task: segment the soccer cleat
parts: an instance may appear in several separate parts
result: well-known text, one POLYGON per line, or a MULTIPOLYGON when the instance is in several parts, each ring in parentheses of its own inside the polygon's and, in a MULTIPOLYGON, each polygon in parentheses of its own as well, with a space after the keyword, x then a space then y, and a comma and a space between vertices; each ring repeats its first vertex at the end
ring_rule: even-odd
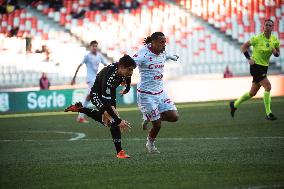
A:
POLYGON ((158 149, 155 147, 154 142, 147 142, 146 145, 146 149, 148 152, 149 153, 160 153, 158 149))
POLYGON ((147 120, 143 120, 142 124, 141 125, 142 129, 144 130, 148 130, 148 125, 149 121, 147 120))
POLYGON ((79 117, 81 118, 77 118, 77 122, 80 123, 89 123, 89 121, 83 117, 79 117))
POLYGON ((237 109, 237 108, 234 107, 234 101, 232 101, 229 103, 230 107, 230 111, 231 117, 234 117, 234 114, 237 109))
POLYGON ((66 112, 70 111, 73 112, 79 112, 79 109, 82 108, 83 108, 83 106, 81 102, 77 102, 77 103, 74 104, 76 105, 71 105, 64 110, 66 112))
POLYGON ((126 154, 127 153, 123 150, 122 150, 118 153, 117 153, 116 157, 122 159, 130 158, 130 156, 126 154))
POLYGON ((270 121, 277 120, 277 117, 274 116, 274 114, 270 113, 266 116, 267 121, 268 120, 272 120, 270 121))

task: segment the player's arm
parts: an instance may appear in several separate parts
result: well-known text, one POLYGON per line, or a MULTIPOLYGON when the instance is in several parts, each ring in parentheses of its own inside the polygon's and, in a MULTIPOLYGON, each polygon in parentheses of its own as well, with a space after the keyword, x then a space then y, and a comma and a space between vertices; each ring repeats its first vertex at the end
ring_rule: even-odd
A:
POLYGON ((82 62, 81 62, 77 68, 73 77, 71 81, 71 85, 74 85, 76 82, 76 77, 79 70, 82 65, 86 62, 87 56, 85 55, 82 62))
POLYGON ((252 42, 249 41, 245 42, 245 43, 241 45, 240 50, 241 48, 241 51, 246 58, 249 62, 250 65, 256 64, 255 63, 253 59, 251 59, 251 55, 249 53, 249 49, 251 45, 251 43, 252 42))
POLYGON ((101 63, 105 66, 109 65, 108 64, 107 60, 106 59, 102 54, 101 56, 101 63))
POLYGON ((167 54, 166 56, 166 60, 171 60, 176 61, 180 58, 179 57, 178 55, 171 55, 167 54))
POLYGON ((71 85, 74 85, 76 82, 76 77, 79 70, 82 65, 83 64, 79 64, 79 65, 76 70, 74 75, 71 81, 71 85))
POLYGON ((137 66, 141 66, 145 61, 144 58, 145 56, 146 55, 139 52, 137 52, 137 53, 132 56, 134 57, 132 57, 135 62, 137 66))
POLYGON ((280 50, 279 46, 280 48, 280 44, 279 40, 276 40, 273 44, 274 48, 272 48, 272 52, 275 57, 279 57, 280 55, 280 50))
POLYGON ((123 95, 128 93, 131 87, 131 77, 126 77, 126 80, 125 89, 120 91, 120 94, 123 95))
POLYGON ((274 48, 273 47, 272 52, 275 57, 279 57, 280 55, 280 51, 279 46, 278 48, 274 48))

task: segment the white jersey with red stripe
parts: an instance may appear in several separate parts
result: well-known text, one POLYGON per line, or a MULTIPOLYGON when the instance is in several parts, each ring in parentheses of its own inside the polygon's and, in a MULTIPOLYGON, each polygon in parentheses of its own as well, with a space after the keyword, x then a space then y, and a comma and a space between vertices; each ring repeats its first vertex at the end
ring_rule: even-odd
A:
POLYGON ((166 61, 166 53, 164 52, 157 55, 150 50, 150 46, 148 45, 149 46, 145 46, 138 51, 133 57, 136 63, 139 70, 140 76, 140 81, 137 86, 137 89, 141 91, 153 93, 158 93, 162 91, 163 89, 163 79, 164 65, 166 61))

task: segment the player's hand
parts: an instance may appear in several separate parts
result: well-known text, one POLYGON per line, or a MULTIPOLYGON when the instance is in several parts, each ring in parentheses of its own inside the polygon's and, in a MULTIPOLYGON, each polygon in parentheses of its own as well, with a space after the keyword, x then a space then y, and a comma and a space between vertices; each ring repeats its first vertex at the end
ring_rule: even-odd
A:
POLYGON ((122 90, 119 92, 121 97, 122 96, 124 96, 122 95, 127 94, 127 91, 126 90, 122 90))
POLYGON ((275 57, 278 57, 279 56, 279 52, 274 48, 272 48, 272 52, 275 57))
MULTIPOLYGON (((102 121, 103 121, 105 126, 108 127, 110 127, 111 121, 113 121, 113 119, 107 112, 106 110, 102 115, 102 121)), ((119 117, 119 114, 116 110, 114 106, 111 106, 111 107, 116 115, 119 117)))
POLYGON ((74 77, 71 82, 71 85, 74 85, 76 83, 74 77))
POLYGON ((250 59, 249 62, 250 65, 254 65, 255 63, 256 62, 252 59, 250 59))
POLYGON ((119 125, 118 125, 120 128, 121 132, 126 132, 130 131, 131 127, 130 123, 128 121, 124 120, 123 119, 119 125))
POLYGON ((278 53, 276 49, 274 48, 272 48, 272 52, 273 54, 277 54, 278 53))
POLYGON ((177 55, 173 55, 173 59, 171 60, 177 61, 179 58, 179 56, 177 55))

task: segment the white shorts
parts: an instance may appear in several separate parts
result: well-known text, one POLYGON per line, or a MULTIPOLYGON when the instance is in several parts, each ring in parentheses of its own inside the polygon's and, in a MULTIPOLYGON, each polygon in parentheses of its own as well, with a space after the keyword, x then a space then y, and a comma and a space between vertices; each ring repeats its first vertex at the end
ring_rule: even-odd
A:
POLYGON ((169 99, 167 94, 164 92, 159 93, 161 94, 151 94, 141 93, 137 91, 137 101, 139 108, 143 115, 143 119, 145 120, 154 121, 160 119, 160 113, 171 110, 177 110, 177 109, 173 102, 169 99))
POLYGON ((91 89, 93 86, 94 82, 87 82, 88 87, 87 91, 87 95, 89 95, 91 91, 91 89))

